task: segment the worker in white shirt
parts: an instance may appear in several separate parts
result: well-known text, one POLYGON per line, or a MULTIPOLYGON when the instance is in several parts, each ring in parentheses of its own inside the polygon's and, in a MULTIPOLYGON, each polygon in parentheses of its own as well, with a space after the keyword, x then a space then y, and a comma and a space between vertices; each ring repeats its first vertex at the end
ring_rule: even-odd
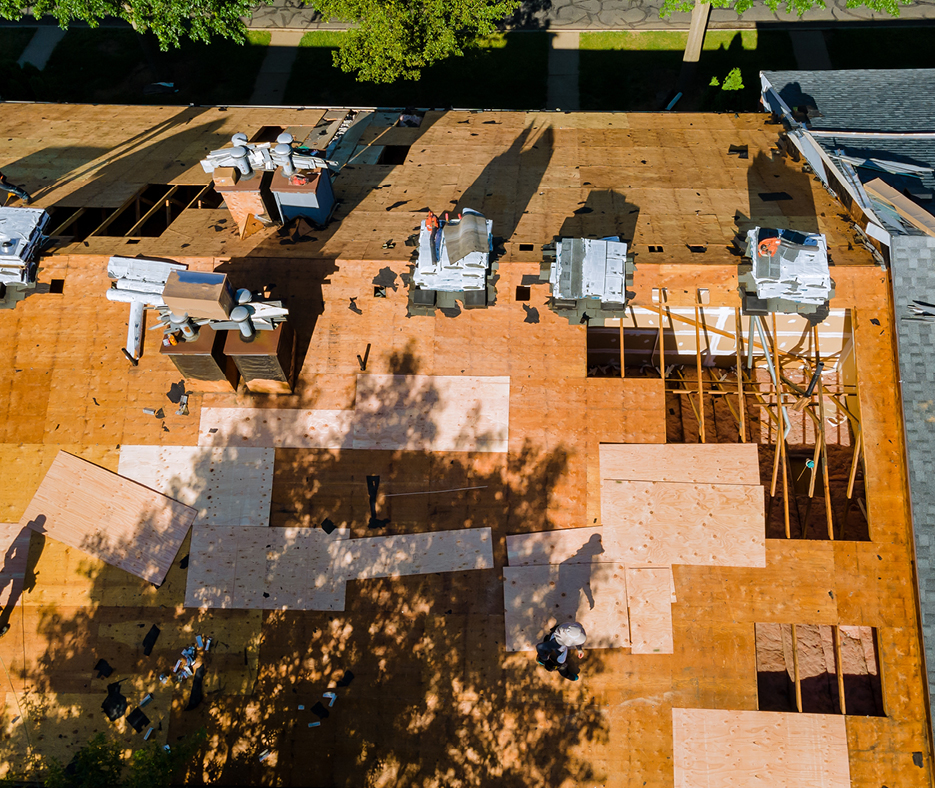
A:
POLYGON ((587 638, 586 632, 583 626, 576 622, 566 622, 555 627, 547 638, 540 645, 537 663, 550 670, 558 669, 561 675, 567 679, 574 681, 578 680, 578 675, 567 662, 569 649, 575 648, 578 659, 584 658, 584 653, 581 649, 587 638))

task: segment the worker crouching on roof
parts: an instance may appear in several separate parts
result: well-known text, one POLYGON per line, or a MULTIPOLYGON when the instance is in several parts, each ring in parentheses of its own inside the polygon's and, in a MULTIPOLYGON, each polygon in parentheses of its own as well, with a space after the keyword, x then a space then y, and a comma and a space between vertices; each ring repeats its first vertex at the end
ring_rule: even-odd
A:
POLYGON ((581 649, 587 638, 586 632, 583 626, 576 622, 568 622, 556 626, 537 647, 538 657, 536 662, 551 672, 557 669, 560 675, 571 681, 578 681, 578 671, 568 658, 570 648, 576 648, 576 655, 578 659, 584 658, 584 653, 581 649))
POLYGON ((26 190, 9 182, 4 174, 0 171, 0 190, 13 195, 21 200, 24 204, 28 205, 31 201, 31 197, 26 190))

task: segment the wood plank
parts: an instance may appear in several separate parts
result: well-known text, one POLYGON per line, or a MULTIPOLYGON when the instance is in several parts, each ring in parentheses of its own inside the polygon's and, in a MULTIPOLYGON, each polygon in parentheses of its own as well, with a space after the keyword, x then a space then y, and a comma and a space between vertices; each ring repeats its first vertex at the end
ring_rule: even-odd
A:
POLYGON ((334 540, 348 539, 349 531, 344 527, 329 535, 317 528, 281 528, 259 529, 249 526, 196 526, 193 530, 185 600, 186 607, 238 609, 344 610, 345 582, 335 579, 327 549, 334 540))
POLYGON ((757 448, 755 444, 600 444, 600 469, 602 479, 718 484, 756 485, 760 483, 757 448))
POLYGON ((767 785, 771 788, 849 788, 851 782, 845 717, 791 712, 771 712, 673 708, 674 788, 760 788, 767 785))
POLYGON ((509 377, 361 375, 358 380, 355 410, 312 410, 244 408, 202 408, 199 436, 200 446, 238 446, 337 449, 341 448, 446 451, 507 452, 509 436, 509 377))
POLYGON ((600 526, 511 535, 506 537, 509 566, 520 566, 609 561, 614 562, 618 558, 605 556, 606 549, 602 542, 604 529, 600 526))
POLYGON ((199 446, 286 447, 321 449, 352 448, 351 434, 354 410, 320 410, 241 408, 202 408, 198 442, 199 446))
POLYGON ((199 526, 193 534, 186 599, 186 606, 246 609, 344 610, 345 584, 350 580, 494 568, 490 528, 399 535, 348 540, 348 529, 339 529, 329 535, 316 528, 270 528, 199 526))
POLYGON ((164 579, 196 514, 194 509, 136 483, 65 452, 59 452, 20 521, 21 524, 156 584, 164 579))
POLYGON ((275 450, 259 448, 211 448, 192 446, 155 446, 125 445, 120 448, 119 473, 198 510, 194 525, 268 526, 275 450))
POLYGON ((329 544, 328 551, 331 558, 331 570, 335 576, 347 580, 405 576, 441 572, 452 572, 494 568, 490 527, 459 530, 398 535, 348 540, 329 544))
POLYGON ((394 375, 362 375, 358 377, 354 433, 354 449, 399 449, 443 451, 473 451, 506 452, 509 435, 509 377, 394 375))
POLYGON ((681 523, 689 518, 701 525, 714 529, 740 529, 752 538, 758 528, 760 533, 760 546, 765 532, 764 489, 758 485, 724 485, 643 481, 603 480, 601 495, 603 524, 615 528, 637 525, 649 526, 657 522, 681 523))
POLYGON ((671 604, 673 582, 671 567, 627 567, 626 572, 627 603, 629 615, 632 654, 672 654, 674 649, 673 641, 671 604))
POLYGON ((623 648, 629 646, 630 638, 626 599, 626 569, 622 565, 609 563, 589 564, 567 564, 560 565, 504 567, 504 598, 506 645, 508 651, 532 650, 556 624, 577 620, 585 629, 588 638, 584 648, 623 648))

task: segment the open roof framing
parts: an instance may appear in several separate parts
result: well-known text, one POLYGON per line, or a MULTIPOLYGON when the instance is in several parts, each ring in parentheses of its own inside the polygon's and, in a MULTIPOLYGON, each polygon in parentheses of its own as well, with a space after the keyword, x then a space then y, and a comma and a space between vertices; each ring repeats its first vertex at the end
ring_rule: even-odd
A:
POLYGON ((60 219, 53 249, 41 259, 38 291, 1 314, 0 522, 18 522, 59 450, 118 473, 123 446, 192 447, 179 488, 200 512, 227 512, 209 500, 219 450, 203 428, 225 408, 233 448, 251 445, 235 427, 238 408, 265 419, 273 458, 268 522, 220 522, 183 544, 160 588, 43 535, 32 534, 24 570, 21 537, 8 555, 17 590, 0 650, 5 666, 0 770, 33 768, 29 755, 69 757, 95 730, 109 731, 132 751, 143 737, 99 711, 108 683, 120 678, 133 707, 150 690, 157 699, 145 709, 162 744, 206 727, 209 741, 185 779, 225 784, 332 785, 755 785, 738 777, 751 761, 782 786, 816 773, 832 786, 930 786, 932 752, 889 281, 838 202, 778 146, 780 128, 765 115, 427 112, 419 128, 395 127, 395 113, 375 113, 333 184, 340 206, 326 230, 285 234, 269 228, 242 240, 197 161, 238 132, 253 136, 336 127, 344 109, 106 107, 6 104, 0 117, 0 168, 60 219), (105 299, 107 258, 116 255, 164 258, 229 275, 235 287, 274 285, 297 333, 299 376, 292 396, 193 393, 183 416, 166 396, 180 377, 148 333, 138 367, 122 357, 128 309, 105 299), (666 517, 704 505, 715 523, 723 485, 762 490, 763 525, 753 558, 618 569, 609 558, 589 583, 576 580, 591 564, 563 559, 546 571, 512 572, 507 536, 586 528, 588 539, 604 527, 603 479, 645 491, 644 519, 663 490, 666 517), (185 607, 190 568, 207 584, 212 534, 239 530, 247 575, 228 562, 215 566, 218 588, 256 589, 310 572, 287 546, 293 529, 317 528, 327 519, 339 530, 314 536, 321 582, 343 554, 387 568, 407 559, 398 545, 421 544, 418 565, 435 567, 431 539, 399 540, 396 535, 472 530, 492 551, 493 566, 467 552, 454 570, 382 574, 353 565, 339 610, 278 609, 296 594, 277 586, 262 610, 185 607), (469 207, 492 219, 498 260, 497 303, 485 310, 407 318, 410 238, 430 207, 438 215, 469 207), (833 314, 813 332, 801 318, 764 317, 759 330, 740 314, 735 236, 758 224, 826 234, 832 257, 833 314), (641 647, 589 648, 575 684, 537 668, 533 652, 507 649, 503 579, 519 574, 556 576, 610 623, 632 595, 627 640, 639 633, 641 647), (542 247, 560 236, 626 239, 637 264, 630 310, 596 334, 551 312, 539 275, 542 247), (317 448, 276 430, 303 412, 334 412, 347 436, 377 409, 391 442, 317 448), (605 444, 693 444, 685 462, 721 469, 702 491, 685 474, 615 463, 605 444), (437 409, 454 378, 488 380, 505 407, 487 398, 496 450, 457 421, 470 397, 437 409), (201 706, 186 712, 191 684, 163 687, 157 679, 197 635, 212 636, 201 706), (165 227, 132 236, 153 200, 138 197, 151 185, 189 190, 163 213, 165 227), (751 444, 750 461, 734 472, 718 463, 718 444, 751 444), (612 353, 615 336, 620 375, 589 376, 590 353, 612 353), (380 476, 377 511, 390 525, 370 529, 366 476, 380 476), (820 386, 802 403, 801 393, 818 359, 827 362, 820 386), (403 165, 378 164, 385 146, 409 146, 403 165), (319 727, 312 709, 328 690, 338 697, 319 727), (140 644, 153 623, 162 631, 150 657, 140 644), (92 670, 101 657, 117 670, 106 680, 92 670))

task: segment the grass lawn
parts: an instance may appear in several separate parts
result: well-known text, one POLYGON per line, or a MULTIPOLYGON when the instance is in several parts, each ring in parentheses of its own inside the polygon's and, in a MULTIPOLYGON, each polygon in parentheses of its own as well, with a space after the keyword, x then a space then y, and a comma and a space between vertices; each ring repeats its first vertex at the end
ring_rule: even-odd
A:
POLYGON ((935 68, 935 27, 920 26, 909 28, 843 28, 823 31, 832 64, 835 69, 885 69, 908 68, 935 68))
MULTIPOLYGON (((656 110, 664 108, 666 99, 677 83, 688 32, 608 32, 604 33, 583 33, 580 38, 579 85, 582 110, 656 110)), ((784 69, 796 67, 788 34, 781 31, 708 31, 696 77, 694 94, 682 98, 677 106, 679 110, 705 110, 718 109, 755 110, 758 97, 758 72, 762 69, 784 69), (735 67, 741 69, 745 89, 732 95, 707 87, 714 76, 720 81, 735 67)))
POLYGON ((145 39, 130 30, 98 29, 71 29, 55 49, 43 72, 27 67, 23 72, 11 98, 80 102, 154 104, 208 104, 245 103, 249 100, 271 34, 250 32, 247 43, 241 45, 225 40, 217 40, 209 46, 188 41, 179 48, 164 53, 159 51, 152 38, 145 39), (162 81, 175 82, 178 93, 146 96, 143 91, 148 84, 162 81))
POLYGON ((332 53, 340 43, 341 32, 314 31, 305 34, 287 87, 285 102, 292 104, 356 106, 447 107, 512 109, 538 109, 545 105, 548 64, 548 34, 522 32, 493 35, 463 55, 423 70, 420 81, 381 85, 357 82, 352 74, 346 74, 333 66, 332 53))

